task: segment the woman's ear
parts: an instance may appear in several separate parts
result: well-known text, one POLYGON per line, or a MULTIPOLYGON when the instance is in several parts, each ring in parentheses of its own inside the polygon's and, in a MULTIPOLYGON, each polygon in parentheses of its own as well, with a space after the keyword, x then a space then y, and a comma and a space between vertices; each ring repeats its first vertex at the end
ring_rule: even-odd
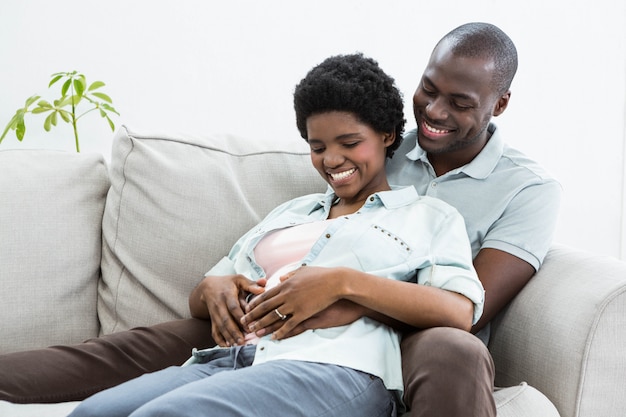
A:
POLYGON ((393 132, 385 133, 383 133, 383 143, 385 147, 389 147, 390 146, 394 143, 396 139, 396 134, 394 130, 393 132))

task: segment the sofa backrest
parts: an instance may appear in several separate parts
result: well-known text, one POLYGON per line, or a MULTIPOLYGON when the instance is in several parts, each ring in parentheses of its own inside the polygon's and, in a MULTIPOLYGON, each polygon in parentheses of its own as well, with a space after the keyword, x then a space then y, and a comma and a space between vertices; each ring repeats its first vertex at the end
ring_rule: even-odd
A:
POLYGON ((311 165, 307 146, 301 138, 295 136, 291 142, 269 143, 227 135, 207 135, 203 137, 184 135, 168 135, 133 131, 124 126, 114 137, 110 167, 111 188, 108 193, 103 221, 102 279, 100 283, 98 310, 103 334, 188 316, 188 295, 211 267, 228 252, 238 238, 278 204, 296 196, 325 190, 325 183, 311 165))
POLYGON ((96 312, 97 286, 100 270, 101 242, 101 223, 109 182, 105 160, 101 155, 42 150, 0 150, 0 353, 43 347, 54 344, 67 344, 76 343, 98 335, 99 326, 96 312))

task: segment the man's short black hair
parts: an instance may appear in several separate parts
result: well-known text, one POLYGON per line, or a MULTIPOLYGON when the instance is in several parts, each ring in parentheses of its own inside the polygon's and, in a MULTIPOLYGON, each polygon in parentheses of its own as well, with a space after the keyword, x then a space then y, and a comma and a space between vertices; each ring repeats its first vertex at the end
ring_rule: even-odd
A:
POLYGON ((505 94, 509 89, 512 81, 517 70, 518 62, 517 50, 513 42, 507 34, 493 24, 478 22, 472 22, 457 27, 444 36, 438 44, 446 41, 452 52, 458 56, 474 58, 488 58, 494 62, 494 87, 498 94, 505 94))
POLYGON ((401 143, 405 123, 402 96, 393 79, 382 70, 376 61, 357 52, 357 54, 331 56, 310 70, 296 87, 294 94, 294 104, 297 126, 302 137, 308 139, 306 121, 310 116, 331 111, 343 111, 353 113, 360 122, 367 124, 377 132, 388 133, 395 133, 395 142, 387 148, 387 157, 391 157, 401 143))

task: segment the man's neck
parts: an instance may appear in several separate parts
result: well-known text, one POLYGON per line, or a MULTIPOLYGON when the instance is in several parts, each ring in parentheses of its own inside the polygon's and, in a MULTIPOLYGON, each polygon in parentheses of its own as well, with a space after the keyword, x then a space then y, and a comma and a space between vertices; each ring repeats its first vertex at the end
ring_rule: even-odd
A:
POLYGON ((493 130, 489 129, 485 131, 485 137, 468 147, 457 151, 453 151, 439 154, 427 154, 428 159, 434 170, 437 177, 445 174, 451 171, 466 165, 472 161, 482 150, 492 136, 493 130))

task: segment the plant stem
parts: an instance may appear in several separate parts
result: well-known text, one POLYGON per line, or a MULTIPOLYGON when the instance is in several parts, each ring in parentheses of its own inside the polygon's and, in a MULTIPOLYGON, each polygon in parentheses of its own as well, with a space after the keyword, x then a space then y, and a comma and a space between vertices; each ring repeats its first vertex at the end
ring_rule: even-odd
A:
POLYGON ((74 88, 73 77, 70 77, 71 82, 70 85, 70 89, 72 100, 71 99, 72 109, 71 115, 72 121, 72 125, 74 133, 75 140, 76 152, 79 153, 80 151, 78 135, 77 128, 77 120, 75 112, 74 93, 74 88))
POLYGON ((78 154, 80 152, 79 141, 77 129, 76 118, 72 117, 72 125, 74 133, 76 150, 78 154))

